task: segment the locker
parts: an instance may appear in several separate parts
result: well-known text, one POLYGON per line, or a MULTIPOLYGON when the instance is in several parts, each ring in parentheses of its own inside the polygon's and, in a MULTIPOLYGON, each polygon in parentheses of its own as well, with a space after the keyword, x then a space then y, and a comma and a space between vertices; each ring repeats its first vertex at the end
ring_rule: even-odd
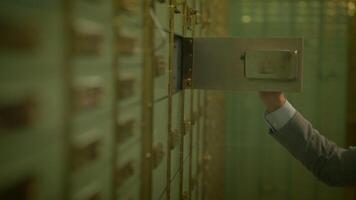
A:
POLYGON ((135 107, 118 110, 120 111, 117 112, 126 113, 119 115, 119 118, 117 124, 116 122, 117 129, 116 136, 117 140, 115 142, 118 146, 120 153, 118 154, 124 153, 126 149, 139 142, 141 134, 140 128, 141 126, 141 107, 139 106, 133 106, 135 107))
POLYGON ((191 182, 190 176, 189 173, 190 173, 189 170, 189 159, 187 159, 184 161, 183 170, 183 190, 181 195, 183 199, 190 199, 191 197, 190 190, 189 190, 191 182))
POLYGON ((76 196, 92 184, 97 185, 98 189, 95 193, 99 193, 98 195, 104 198, 110 198, 110 189, 107 185, 110 183, 111 171, 112 168, 108 164, 110 160, 110 143, 111 139, 108 134, 111 130, 105 130, 106 127, 104 125, 100 128, 96 129, 90 129, 86 132, 76 135, 73 139, 71 158, 71 164, 69 172, 71 176, 70 187, 71 194, 73 195, 73 199, 76 196))
POLYGON ((162 30, 154 29, 156 30, 155 35, 155 41, 153 62, 154 78, 154 99, 157 100, 168 96, 168 69, 169 47, 168 36, 169 35, 164 32, 162 33, 161 34, 162 30))
POLYGON ((189 155, 190 149, 190 137, 192 129, 191 109, 191 98, 192 92, 190 91, 186 91, 184 97, 184 130, 183 134, 184 138, 183 157, 184 161, 189 155))
POLYGON ((172 126, 170 143, 171 143, 171 172, 171 180, 176 176, 180 168, 181 139, 182 135, 181 125, 180 102, 180 96, 179 94, 175 94, 172 98, 173 98, 172 107, 173 105, 172 112, 172 126))
POLYGON ((26 198, 31 199, 74 199, 78 200, 95 199, 181 199, 191 198, 189 186, 195 185, 195 181, 191 181, 191 167, 195 170, 198 163, 198 144, 203 145, 202 138, 197 138, 198 124, 203 127, 203 118, 199 118, 198 110, 204 106, 198 105, 197 92, 190 90, 184 91, 185 99, 181 98, 183 93, 171 90, 172 82, 173 34, 189 36, 197 35, 199 24, 204 22, 199 10, 209 6, 208 1, 154 1, 154 6, 143 0, 90 0, 10 1, 6 0, 1 2, 0 26, 2 30, 0 34, 0 153, 0 199, 26 198))
POLYGON ((170 195, 172 200, 180 200, 180 177, 177 173, 172 180, 171 185, 171 195, 170 195))
POLYGON ((142 77, 142 72, 140 68, 130 68, 132 69, 123 70, 119 72, 117 84, 118 92, 117 90, 119 102, 120 100, 119 106, 123 108, 128 106, 131 105, 136 105, 140 102, 141 98, 141 90, 142 80, 141 75, 142 77))
POLYGON ((2 162, 0 177, 1 175, 0 184, 0 196, 6 198, 17 198, 17 197, 41 199, 62 199, 63 197, 62 191, 63 187, 60 183, 63 179, 62 175, 63 169, 59 160, 63 155, 61 152, 62 150, 58 143, 52 142, 45 152, 33 152, 25 157, 17 156, 6 162, 2 162), (19 196, 19 192, 24 192, 20 194, 24 196, 19 196), (46 165, 42 164, 47 161, 46 165))
POLYGON ((183 35, 184 31, 183 29, 184 25, 184 1, 183 1, 175 4, 174 11, 174 32, 179 35, 183 35))
POLYGON ((152 164, 153 168, 152 177, 152 199, 158 199, 162 195, 166 188, 167 182, 166 176, 167 172, 167 148, 168 150, 167 143, 168 139, 167 114, 168 103, 167 98, 156 103, 154 107, 153 130, 153 142, 152 157, 153 155, 152 164))
POLYGON ((140 157, 140 152, 139 143, 135 143, 131 148, 126 149, 126 156, 122 153, 119 154, 118 163, 116 169, 115 168, 116 174, 114 178, 115 182, 114 190, 117 190, 117 194, 116 199, 123 199, 130 196, 135 197, 139 196, 140 186, 139 182, 140 180, 140 170, 141 172, 140 165, 141 164, 140 157))
POLYGON ((154 26, 156 26, 157 31, 165 32, 169 31, 169 13, 172 8, 170 7, 169 2, 170 1, 155 1, 154 16, 154 26))

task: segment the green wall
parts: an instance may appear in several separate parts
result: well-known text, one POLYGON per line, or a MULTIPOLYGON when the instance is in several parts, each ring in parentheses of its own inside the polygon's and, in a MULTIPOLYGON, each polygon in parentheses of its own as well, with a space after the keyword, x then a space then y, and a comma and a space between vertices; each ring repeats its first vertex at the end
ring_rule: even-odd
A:
MULTIPOLYGON (((301 36, 305 37, 304 74, 304 88, 302 93, 294 94, 286 94, 289 101, 324 135, 334 141, 340 146, 344 146, 345 140, 345 125, 347 49, 347 38, 348 18, 345 3, 339 2, 310 0, 306 1, 268 0, 230 0, 230 35, 242 37, 301 36)), ((267 127, 263 119, 264 109, 256 92, 247 93, 237 92, 227 94, 228 109, 227 116, 226 163, 225 193, 228 199, 270 199, 279 200, 292 199, 314 200, 343 199, 345 190, 329 187, 319 181, 298 162, 291 157, 267 132, 267 127)))

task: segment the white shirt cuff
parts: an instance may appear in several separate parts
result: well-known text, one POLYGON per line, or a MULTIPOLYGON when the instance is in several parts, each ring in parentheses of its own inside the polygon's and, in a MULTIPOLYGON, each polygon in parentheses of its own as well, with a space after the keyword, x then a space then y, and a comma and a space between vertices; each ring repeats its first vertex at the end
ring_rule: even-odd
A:
POLYGON ((267 123, 273 131, 274 132, 279 130, 287 124, 292 118, 296 112, 295 108, 286 100, 285 104, 280 108, 273 112, 269 113, 265 113, 265 119, 267 123))

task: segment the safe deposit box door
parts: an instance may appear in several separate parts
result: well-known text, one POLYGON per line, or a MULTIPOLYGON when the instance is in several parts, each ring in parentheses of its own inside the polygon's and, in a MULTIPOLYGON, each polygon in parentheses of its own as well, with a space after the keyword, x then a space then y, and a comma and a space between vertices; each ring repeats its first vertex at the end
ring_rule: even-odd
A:
POLYGON ((178 58, 181 57, 181 63, 177 62, 176 66, 181 69, 182 77, 181 84, 181 88, 229 90, 250 91, 275 91, 298 92, 302 91, 302 74, 303 38, 204 38, 186 38, 176 37, 177 48, 175 54, 178 58))

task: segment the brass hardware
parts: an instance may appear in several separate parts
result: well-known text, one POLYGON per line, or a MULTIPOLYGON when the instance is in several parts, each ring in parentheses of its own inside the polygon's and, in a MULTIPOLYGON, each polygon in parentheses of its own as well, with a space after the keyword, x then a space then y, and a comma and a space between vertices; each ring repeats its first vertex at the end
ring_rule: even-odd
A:
POLYGON ((157 77, 165 74, 166 70, 167 63, 165 61, 164 57, 160 55, 155 55, 153 59, 153 63, 155 71, 155 76, 157 77))
POLYGON ((10 200, 14 199, 19 199, 30 200, 37 199, 38 197, 37 193, 38 193, 37 183, 35 179, 33 177, 29 177, 22 180, 0 192, 0 199, 6 199, 10 200))
POLYGON ((190 133, 191 129, 192 129, 192 125, 191 121, 185 121, 184 124, 184 135, 187 135, 185 134, 190 133))
POLYGON ((28 97, 16 103, 8 103, 0 104, 0 129, 11 129, 16 128, 27 127, 31 125, 33 123, 34 119, 35 112, 36 107, 34 99, 30 97, 28 97))
POLYGON ((118 96, 120 100, 133 96, 134 93, 135 81, 134 77, 121 77, 118 82, 118 96))
POLYGON ((0 48, 15 49, 31 49, 38 45, 39 41, 39 32, 36 27, 32 24, 28 22, 12 22, 8 19, 1 19, 0 22, 0 48))
POLYGON ((102 89, 100 86, 96 86, 92 85, 94 86, 79 86, 74 92, 75 101, 75 105, 77 109, 85 109, 94 108, 98 106, 100 102, 103 92, 102 93, 102 89))
POLYGON ((135 174, 134 164, 133 161, 130 161, 126 163, 117 170, 116 181, 117 187, 120 188, 124 183, 126 181, 135 174))
POLYGON ((153 159, 152 166, 153 164, 153 169, 155 169, 159 166, 162 161, 165 154, 164 152, 163 145, 162 143, 158 143, 153 149, 153 159))
POLYGON ((135 48, 137 41, 137 39, 133 37, 121 35, 122 34, 118 34, 117 37, 117 48, 119 53, 123 54, 127 54, 129 55, 134 53, 135 48))
POLYGON ((170 144, 170 149, 173 150, 176 146, 179 141, 180 137, 180 134, 178 129, 173 129, 170 134, 169 136, 170 138, 169 142, 170 140, 169 146, 170 144))
POLYGON ((102 46, 104 39, 104 35, 102 29, 102 27, 98 24, 97 23, 86 20, 78 20, 74 25, 72 33, 73 35, 73 53, 77 55, 99 55, 101 51, 102 46))
POLYGON ((185 22, 187 26, 188 31, 189 30, 193 30, 193 26, 195 23, 195 19, 198 12, 196 9, 189 8, 188 6, 186 7, 187 13, 185 17, 185 22))
POLYGON ((193 40, 192 38, 188 38, 182 40, 184 50, 183 50, 184 52, 182 56, 183 79, 182 84, 182 88, 184 89, 188 89, 192 88, 192 76, 193 72, 192 68, 193 60, 193 40))
POLYGON ((126 121, 122 123, 118 124, 117 137, 117 141, 118 143, 122 143, 129 139, 130 138, 134 135, 134 130, 135 120, 133 119, 126 121))
POLYGON ((73 148, 74 148, 74 157, 73 164, 74 168, 79 168, 88 163, 92 162, 98 158, 99 156, 99 149, 101 142, 99 139, 95 139, 97 140, 93 140, 85 144, 75 144, 73 148))

